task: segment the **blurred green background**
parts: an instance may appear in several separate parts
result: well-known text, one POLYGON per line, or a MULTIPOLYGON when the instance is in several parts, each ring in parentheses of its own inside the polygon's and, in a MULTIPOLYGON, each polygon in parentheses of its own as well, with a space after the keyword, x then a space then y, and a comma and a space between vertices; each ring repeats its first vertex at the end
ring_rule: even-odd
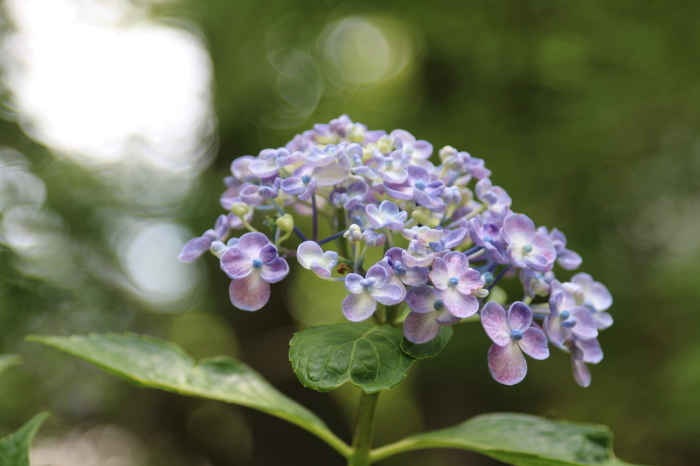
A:
MULTIPOLYGON (((187 266, 174 260, 183 242, 211 227, 219 212, 218 198, 233 158, 282 145, 298 132, 345 113, 373 129, 405 129, 438 148, 448 144, 486 160, 495 181, 514 197, 514 209, 545 225, 562 229, 584 260, 582 269, 607 285, 614 297, 615 325, 600 336, 606 360, 592 368, 593 384, 586 390, 574 384, 567 355, 556 351, 547 362, 531 361, 527 379, 515 387, 499 386, 488 374, 485 355, 490 343, 478 324, 459 325, 447 350, 439 357, 416 364, 404 384, 382 396, 375 439, 379 445, 423 429, 445 427, 482 412, 513 411, 611 426, 618 456, 632 463, 679 466, 700 464, 700 313, 697 308, 700 288, 700 2, 626 1, 381 1, 362 3, 333 1, 249 0, 6 0, 2 5, 0 174, 0 353, 20 353, 25 362, 0 377, 0 436, 10 432, 41 410, 54 413, 35 443, 34 466, 191 466, 344 464, 331 449, 298 428, 251 410, 134 387, 74 358, 22 340, 25 335, 133 331, 171 339, 197 357, 228 354, 246 361, 284 392, 319 413, 340 436, 348 440, 357 392, 348 386, 324 395, 299 386, 287 360, 287 343, 297 327, 339 319, 342 288, 319 289, 298 267, 274 291, 266 308, 253 314, 234 309, 228 300, 227 279, 212 256, 187 266)), ((387 465, 493 465, 499 463, 462 451, 413 452, 381 463, 387 465)), ((504 287, 518 298, 517 282, 504 287)))

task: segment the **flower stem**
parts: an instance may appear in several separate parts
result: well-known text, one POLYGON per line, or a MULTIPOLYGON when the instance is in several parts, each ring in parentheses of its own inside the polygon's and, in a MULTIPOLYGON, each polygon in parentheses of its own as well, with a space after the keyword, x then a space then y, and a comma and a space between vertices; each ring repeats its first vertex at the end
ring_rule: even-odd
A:
POLYGON ((314 193, 311 198, 312 202, 313 221, 312 226, 312 240, 317 242, 318 238, 318 211, 316 199, 316 195, 314 193))
POLYGON ((369 394, 362 392, 358 408, 353 438, 352 448, 352 452, 348 458, 348 466, 367 466, 371 465, 370 456, 371 442, 375 411, 379 395, 379 392, 369 394))

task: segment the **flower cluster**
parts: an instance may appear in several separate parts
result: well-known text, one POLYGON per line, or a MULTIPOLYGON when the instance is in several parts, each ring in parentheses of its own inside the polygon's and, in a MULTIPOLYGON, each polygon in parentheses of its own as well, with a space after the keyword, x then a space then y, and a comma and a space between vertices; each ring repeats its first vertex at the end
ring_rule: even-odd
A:
POLYGON ((263 150, 257 157, 244 156, 234 160, 220 203, 229 213, 218 218, 215 228, 186 243, 180 258, 190 262, 209 250, 219 258, 222 270, 231 278, 230 297, 235 307, 250 311, 262 308, 270 298, 270 284, 282 280, 290 270, 286 260, 295 257, 301 266, 325 280, 343 281, 348 292, 341 309, 347 320, 358 322, 374 317, 378 322, 403 326, 405 337, 416 345, 434 339, 442 327, 453 325, 463 319, 479 317, 492 345, 487 355, 490 373, 499 382, 510 385, 520 382, 528 371, 523 352, 536 360, 549 357, 548 343, 570 353, 576 381, 584 387, 591 382, 586 363, 598 363, 603 357, 596 335, 613 323, 606 310, 613 304, 609 290, 586 274, 579 273, 563 283, 554 276, 555 263, 565 271, 579 268, 582 257, 568 249, 563 232, 539 227, 526 215, 511 211, 512 199, 504 189, 492 183, 484 161, 448 146, 437 151, 438 166, 432 162, 433 146, 404 131, 371 131, 344 115, 294 137, 285 147, 263 150), (503 278, 518 276, 523 286, 524 298, 505 307, 487 299, 490 290, 503 278), (318 217, 328 218, 337 232, 326 238, 318 239, 318 217), (312 232, 302 232, 291 213, 312 218, 312 232), (382 248, 383 258, 374 264, 365 264, 365 254, 371 248, 382 248), (256 212, 264 216, 269 235, 257 231, 251 224, 256 212), (282 246, 295 234, 301 242, 297 249, 282 246), (237 228, 250 231, 224 242, 237 228))

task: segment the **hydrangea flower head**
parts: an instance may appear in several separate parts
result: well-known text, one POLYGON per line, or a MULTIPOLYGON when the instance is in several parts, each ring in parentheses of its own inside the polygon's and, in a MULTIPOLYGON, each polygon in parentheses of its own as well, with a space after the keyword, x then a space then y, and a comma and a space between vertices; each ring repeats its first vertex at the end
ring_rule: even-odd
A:
POLYGON ((548 343, 571 354, 576 382, 585 386, 592 380, 587 364, 599 363, 603 354, 596 336, 614 322, 608 312, 613 300, 607 288, 585 273, 575 274, 568 283, 557 280, 558 267, 573 271, 581 265, 581 257, 569 249, 566 236, 555 228, 537 227, 531 218, 511 210, 517 201, 495 182, 483 159, 446 145, 433 157, 433 145, 401 129, 390 131, 372 130, 344 115, 294 136, 283 148, 261 150, 257 156, 245 155, 234 160, 219 203, 228 212, 218 218, 213 228, 186 243, 179 258, 190 263, 208 250, 219 258, 222 270, 231 278, 230 299, 236 308, 251 311, 262 309, 270 298, 270 285, 284 279, 289 273, 288 259, 299 264, 294 273, 309 274, 310 279, 331 281, 348 292, 338 312, 354 323, 375 317, 378 324, 402 326, 406 339, 416 344, 430 342, 442 327, 479 315, 485 332, 494 343, 488 351, 487 364, 495 380, 510 385, 520 382, 528 369, 523 353, 540 360, 549 356, 548 343), (514 302, 505 308, 493 302, 483 303, 491 288, 512 277, 519 277, 525 302, 514 302), (327 222, 331 230, 325 238, 319 237, 327 222), (542 319, 542 329, 533 320, 542 319))

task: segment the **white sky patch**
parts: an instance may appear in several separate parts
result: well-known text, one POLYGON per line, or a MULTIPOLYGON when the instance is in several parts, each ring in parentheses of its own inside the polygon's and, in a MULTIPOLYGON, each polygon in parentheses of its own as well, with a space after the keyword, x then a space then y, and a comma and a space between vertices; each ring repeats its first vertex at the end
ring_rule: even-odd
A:
POLYGON ((191 178, 200 172, 207 147, 211 145, 214 123, 211 101, 211 63, 201 38, 186 29, 147 19, 147 7, 138 7, 124 0, 6 0, 6 12, 15 29, 5 37, 3 51, 6 84, 12 92, 14 103, 27 132, 39 141, 85 165, 100 166, 123 163, 134 163, 191 178))

